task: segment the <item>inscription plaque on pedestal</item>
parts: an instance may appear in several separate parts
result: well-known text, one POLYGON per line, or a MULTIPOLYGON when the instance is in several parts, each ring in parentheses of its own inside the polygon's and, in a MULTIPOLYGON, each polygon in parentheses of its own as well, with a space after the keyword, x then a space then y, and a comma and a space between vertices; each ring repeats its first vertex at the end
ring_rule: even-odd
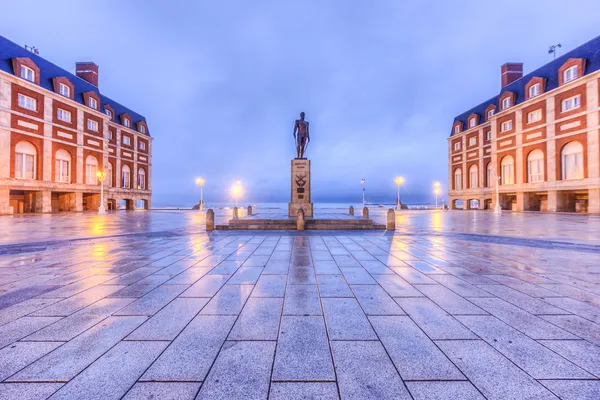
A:
POLYGON ((288 215, 291 217, 296 217, 298 210, 303 209, 305 217, 313 218, 313 205, 311 201, 310 160, 297 158, 291 161, 291 200, 288 207, 288 215))

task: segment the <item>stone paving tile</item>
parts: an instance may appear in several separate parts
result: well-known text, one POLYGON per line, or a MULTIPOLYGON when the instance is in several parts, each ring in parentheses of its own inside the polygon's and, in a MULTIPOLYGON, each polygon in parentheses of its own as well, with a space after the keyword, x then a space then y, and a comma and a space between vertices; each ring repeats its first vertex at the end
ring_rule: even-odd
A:
POLYGON ((170 279, 170 276, 166 275, 150 275, 129 286, 110 295, 110 297, 141 297, 153 290, 170 279))
POLYGON ((309 399, 322 400, 338 400, 339 398, 337 386, 335 382, 273 382, 271 385, 269 400, 305 400, 309 399))
POLYGON ((323 316, 283 316, 282 319, 273 369, 272 380, 277 381, 335 381, 335 376, 323 316))
POLYGON ((240 268, 244 261, 235 261, 227 260, 222 262, 217 266, 209 272, 209 274, 216 275, 232 275, 240 268))
POLYGON ((368 285, 375 285, 376 282, 370 275, 366 270, 361 267, 355 268, 357 267, 339 267, 347 281, 351 285, 359 285, 363 284, 368 285))
POLYGON ((60 317, 23 317, 0 327, 0 349, 35 332, 60 320, 60 317))
POLYGON ((207 274, 212 269, 209 267, 193 267, 188 269, 177 275, 168 281, 166 282, 169 284, 184 284, 191 285, 198 281, 201 278, 207 274))
POLYGON ((378 285, 351 285, 351 288, 360 304, 367 315, 406 315, 405 313, 391 297, 378 285))
MULTIPOLYGON (((58 285, 51 286, 47 285, 36 285, 13 290, 0 296, 0 310, 8 308, 33 297, 45 294, 50 292, 51 293, 62 287, 58 285)), ((9 288, 4 287, 0 288, 0 292, 5 292, 9 288)))
POLYGON ((341 271, 337 265, 334 261, 324 260, 326 261, 315 261, 314 267, 316 274, 341 274, 341 271))
POLYGON ((578 337, 540 318, 500 299, 494 298, 472 298, 470 300, 502 321, 525 334, 534 339, 578 339, 578 337))
POLYGON ((201 315, 238 315, 242 309, 253 288, 253 285, 224 285, 201 311, 201 315))
POLYGON ((0 381, 4 380, 15 373, 61 345, 63 343, 57 342, 15 342, 15 343, 0 350, 0 381))
POLYGON ((148 276, 162 269, 158 267, 141 267, 132 271, 119 276, 115 278, 105 282, 104 284, 109 285, 129 285, 135 283, 148 276))
MULTIPOLYGON (((511 288, 533 297, 562 297, 561 295, 548 289, 535 284, 530 283, 513 277, 502 275, 486 275, 488 279, 507 286, 511 288)), ((493 284, 491 281, 486 284, 493 284)))
POLYGON ((488 313, 469 301, 445 287, 439 284, 437 285, 416 285, 415 287, 421 292, 450 314, 455 315, 488 314, 488 313))
POLYGON ((71 379, 135 329, 145 321, 146 317, 111 317, 58 348, 9 378, 10 381, 60 381, 65 382, 71 379))
POLYGON ((233 399, 237 398, 254 399, 263 399, 268 396, 271 370, 275 348, 275 342, 263 341, 259 342, 239 341, 229 341, 224 344, 217 358, 196 399, 233 399))
POLYGON ((287 274, 289 269, 289 261, 282 261, 270 260, 265 266, 263 272, 263 274, 287 274))
POLYGON ((101 284, 114 278, 117 276, 113 274, 111 275, 94 275, 87 278, 79 281, 39 295, 39 297, 44 298, 66 298, 81 292, 99 284, 101 284))
POLYGON ((208 302, 209 298, 176 298, 170 303, 143 324, 126 338, 128 340, 173 340, 200 311, 208 302))
POLYGON ((405 316, 371 316, 369 318, 378 336, 403 380, 441 380, 466 379, 460 372, 437 347, 432 340, 428 338, 410 318, 405 316))
POLYGON ((316 285, 288 285, 286 291, 284 302, 283 315, 322 315, 322 312, 317 287, 316 285))
POLYGON ((0 398, 4 400, 45 400, 64 385, 64 383, 0 383, 0 398))
POLYGON ((332 340, 377 340, 377 337, 365 315, 355 298, 323 298, 322 302, 329 339, 332 340))
POLYGON ((336 341, 331 344, 339 388, 341 397, 345 399, 410 399, 411 397, 380 342, 374 341, 369 342, 361 341, 336 341))
POLYGON ((590 374, 530 338, 507 325, 492 316, 459 316, 456 318, 469 328, 485 341, 534 378, 539 379, 585 379, 594 378, 590 374))
POLYGON ((119 343, 55 393, 50 399, 63 399, 67 400, 77 398, 105 400, 106 399, 120 399, 131 387, 140 376, 167 346, 169 342, 152 341, 154 342, 123 342, 119 343))
POLYGON ((137 382, 122 399, 125 400, 147 400, 151 399, 162 400, 193 400, 199 390, 201 383, 193 382, 137 382))
POLYGON ((423 297, 424 295, 403 279, 397 275, 386 275, 372 274, 373 278, 377 281, 388 294, 393 297, 423 297))
POLYGON ((240 267, 230 279, 226 284, 233 284, 237 285, 246 284, 255 284, 259 278, 264 267, 240 267))
POLYGON ((424 298, 396 298, 395 300, 401 307, 430 338, 435 340, 452 339, 473 339, 477 336, 457 320, 434 303, 430 299, 424 298))
POLYGON ((549 315, 540 317, 566 330, 580 337, 600 346, 600 325, 594 323, 578 316, 574 315, 549 315))
POLYGON ((417 261, 413 260, 411 261, 406 261, 406 265, 407 264, 423 273, 428 275, 439 274, 447 274, 444 270, 437 267, 429 263, 422 261, 417 261))
POLYGON ((321 298, 330 297, 354 297, 354 295, 343 276, 340 274, 336 275, 317 275, 317 277, 319 292, 321 298))
POLYGON ((494 297, 493 295, 455 276, 451 275, 443 275, 431 275, 431 278, 459 295, 463 297, 494 297))
POLYGON ((479 285, 480 288, 532 314, 564 314, 569 313, 563 309, 557 307, 537 298, 535 298, 511 288, 503 285, 479 285))
POLYGON ((571 298, 559 297, 561 298, 544 298, 545 301, 554 305, 562 309, 572 313, 589 320, 597 324, 600 324, 600 308, 571 298))
POLYGON ((150 367, 144 374, 140 380, 145 381, 203 381, 233 325, 237 317, 229 316, 197 315, 150 367))
POLYGON ((283 298, 258 298, 250 297, 246 303, 227 340, 277 340, 282 310, 283 298))
POLYGON ((183 293, 182 292, 181 297, 213 297, 225 283, 230 277, 230 275, 211 275, 209 274, 204 276, 199 280, 191 286, 183 293))
POLYGON ((97 285, 85 291, 55 303, 39 310, 29 315, 32 316, 67 316, 92 304, 125 287, 122 285, 97 285))
POLYGON ((279 297, 283 298, 285 293, 287 277, 286 275, 268 275, 262 274, 258 280, 252 292, 251 297, 279 297))
POLYGON ((61 299, 55 299, 33 298, 0 310, 0 326, 13 321, 21 317, 29 314, 43 308, 48 306, 56 302, 61 301, 61 299))
POLYGON ((598 400, 600 397, 600 380, 545 380, 540 382, 563 400, 598 400))
POLYGON ((391 268, 393 271, 409 283, 412 284, 436 284, 438 283, 428 276, 411 267, 406 266, 404 267, 395 267, 391 268))
POLYGON ((579 366, 587 371, 600 378, 600 347, 583 340, 540 340, 538 342, 552 350, 568 360, 579 366))
POLYGON ((363 268, 371 274, 382 274, 395 275, 395 272, 389 268, 384 264, 378 260, 374 259, 372 260, 359 260, 359 261, 363 268))
POLYGON ((483 400, 485 399, 481 394, 470 382, 464 381, 413 381, 409 382, 405 382, 414 400, 445 400, 449 399, 472 400, 483 400))
POLYGON ((162 285, 140 298, 132 302, 115 313, 115 315, 139 315, 152 316, 169 303, 190 286, 188 285, 162 285))
POLYGON ((483 341, 438 341, 437 343, 440 348, 481 392, 488 399, 557 399, 554 395, 540 384, 483 341))

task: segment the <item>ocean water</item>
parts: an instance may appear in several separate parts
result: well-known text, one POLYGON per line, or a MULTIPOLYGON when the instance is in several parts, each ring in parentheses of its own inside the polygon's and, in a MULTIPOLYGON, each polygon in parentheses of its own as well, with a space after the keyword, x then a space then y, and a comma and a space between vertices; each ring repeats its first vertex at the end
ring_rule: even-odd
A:
MULTIPOLYGON (((362 203, 354 203, 350 202, 346 203, 317 203, 319 202, 313 204, 315 209, 324 211, 329 210, 333 211, 338 210, 346 210, 352 205, 357 211, 363 207, 362 203)), ((256 210, 268 210, 275 211, 288 209, 288 203, 280 203, 276 202, 268 203, 259 203, 239 202, 238 207, 242 207, 244 208, 250 205, 256 210)), ((205 204, 205 208, 219 209, 227 209, 235 207, 237 203, 229 202, 211 202, 207 201, 205 204)), ((168 204, 154 206, 153 209, 190 209, 191 205, 172 204, 168 204)), ((386 209, 395 207, 393 203, 368 203, 364 205, 371 209, 374 208, 381 208, 386 209)), ((434 208, 436 204, 408 204, 408 207, 412 209, 425 209, 434 208)))

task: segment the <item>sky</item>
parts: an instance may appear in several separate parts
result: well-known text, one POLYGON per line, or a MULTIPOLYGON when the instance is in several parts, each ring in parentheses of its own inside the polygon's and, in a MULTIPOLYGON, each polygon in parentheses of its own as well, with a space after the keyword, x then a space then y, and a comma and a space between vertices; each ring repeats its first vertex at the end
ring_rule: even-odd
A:
POLYGON ((3 16, 0 34, 18 43, 37 46, 41 56, 73 72, 77 61, 95 61, 99 66, 99 91, 145 116, 153 139, 152 206, 193 205, 200 194, 194 178, 205 177, 204 197, 207 202, 231 202, 230 185, 239 179, 244 189, 243 200, 250 202, 288 202, 290 190, 290 160, 296 155, 292 134, 294 121, 303 110, 311 128, 311 142, 305 155, 311 160, 313 202, 361 202, 361 181, 364 177, 367 202, 394 202, 396 194, 395 175, 405 177, 401 197, 406 204, 434 202, 433 181, 440 181, 447 192, 447 137, 454 117, 500 92, 500 66, 506 62, 523 62, 525 74, 552 60, 547 47, 561 42, 559 55, 600 34, 600 1, 580 0, 575 8, 562 0, 446 1, 357 0, 249 1, 177 1, 105 0, 101 2, 54 0, 0 0, 3 16))

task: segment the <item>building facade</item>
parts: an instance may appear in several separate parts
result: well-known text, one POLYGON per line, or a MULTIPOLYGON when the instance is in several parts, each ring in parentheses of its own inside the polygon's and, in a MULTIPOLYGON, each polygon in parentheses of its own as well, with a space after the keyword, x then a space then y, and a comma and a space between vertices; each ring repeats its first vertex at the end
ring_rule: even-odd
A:
POLYGON ((98 86, 98 66, 91 62, 77 63, 74 75, 16 44, 0 36, 0 214, 40 212, 77 211, 99 209, 101 184, 97 177, 97 171, 107 172, 103 182, 105 207, 109 209, 133 209, 137 207, 149 209, 151 205, 152 141, 145 118, 100 93, 98 86))
POLYGON ((520 211, 552 211, 600 213, 600 148, 599 144, 600 90, 600 36, 524 76, 522 63, 507 63, 501 67, 501 89, 499 94, 458 116, 454 120, 448 143, 448 166, 449 198, 452 208, 468 208, 491 209, 496 205, 496 182, 499 190, 499 202, 502 209, 520 211))

